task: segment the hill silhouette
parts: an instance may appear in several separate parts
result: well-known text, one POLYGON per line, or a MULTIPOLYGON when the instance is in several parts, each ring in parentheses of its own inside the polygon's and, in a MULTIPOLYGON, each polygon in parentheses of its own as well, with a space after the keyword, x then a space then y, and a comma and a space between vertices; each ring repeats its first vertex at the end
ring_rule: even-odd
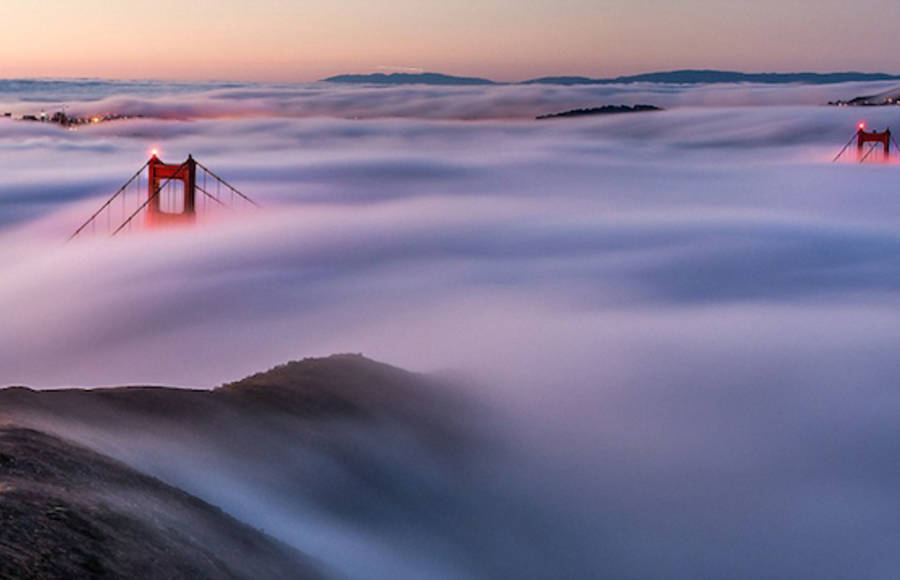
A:
POLYGON ((798 73, 747 73, 735 71, 706 70, 702 69, 685 69, 683 70, 656 72, 608 78, 566 77, 544 77, 525 81, 525 84, 556 84, 569 85, 592 84, 620 84, 639 83, 690 84, 748 83, 773 84, 801 83, 806 84, 830 84, 848 82, 876 81, 900 79, 900 76, 880 73, 845 72, 823 73, 802 72, 798 73))
POLYGON ((874 95, 868 95, 858 96, 847 101, 833 101, 828 104, 835 105, 864 106, 896 106, 900 105, 900 87, 896 87, 874 95))
POLYGON ((574 109, 561 112, 536 116, 536 120, 542 120, 560 118, 566 118, 590 116, 634 113, 660 111, 664 109, 652 105, 638 104, 633 106, 625 105, 606 105, 599 107, 574 109))
MULTIPOLYGON (((459 492, 466 479, 460 461, 482 451, 473 443, 473 434, 458 423, 471 409, 435 379, 376 362, 359 355, 349 354, 291 362, 211 390, 145 386, 86 389, 35 390, 23 387, 0 388, 0 420, 82 445, 224 509, 230 515, 297 547, 309 545, 297 532, 315 526, 306 522, 313 506, 318 518, 380 538, 389 533, 399 535, 395 542, 406 545, 408 530, 416 530, 416 547, 407 548, 418 559, 427 545, 454 545, 464 553, 478 554, 495 536, 472 532, 476 517, 491 505, 473 511, 470 503, 483 501, 459 492)), ((83 487, 73 487, 71 502, 90 502, 93 475, 86 476, 83 487)), ((352 546, 322 565, 327 571, 354 557, 352 546)), ((125 501, 132 491, 109 488, 110 502, 125 501)), ((178 527, 177 514, 193 519, 192 511, 172 508, 172 525, 178 527)), ((216 538, 199 532, 194 535, 202 546, 216 538)), ((474 559, 479 568, 491 569, 497 562, 474 559)), ((94 512, 81 510, 82 517, 95 526, 94 512)), ((73 468, 81 472, 93 461, 86 459, 73 468)), ((172 577, 180 577, 176 561, 170 561, 172 577)), ((110 568, 114 565, 100 552, 100 563, 110 568)), ((235 552, 256 550, 252 542, 235 552)))
POLYGON ((351 84, 374 84, 387 85, 410 84, 445 85, 489 85, 496 84, 495 82, 484 78, 455 76, 436 73, 376 73, 372 74, 345 74, 333 76, 322 80, 324 82, 351 84))
POLYGON ((808 72, 788 73, 746 73, 742 72, 700 69, 685 69, 601 78, 593 78, 582 76, 547 76, 514 83, 502 83, 483 78, 447 75, 438 73, 404 73, 344 74, 321 79, 325 82, 350 84, 401 85, 417 84, 434 85, 490 85, 513 84, 590 85, 645 83, 680 84, 758 83, 767 84, 786 84, 791 83, 814 84, 833 84, 837 83, 893 80, 900 79, 900 75, 894 75, 885 73, 843 72, 821 73, 808 72))

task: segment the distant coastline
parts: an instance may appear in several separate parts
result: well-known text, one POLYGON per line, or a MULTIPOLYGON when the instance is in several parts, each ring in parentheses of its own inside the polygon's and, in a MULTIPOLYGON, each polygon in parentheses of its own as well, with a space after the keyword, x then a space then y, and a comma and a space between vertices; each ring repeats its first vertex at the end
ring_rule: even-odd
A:
POLYGON ((529 85, 536 84, 559 85, 596 85, 641 83, 688 84, 754 83, 759 84, 834 84, 848 82, 862 82, 900 80, 900 76, 886 73, 843 72, 821 73, 804 72, 794 73, 747 73, 735 71, 685 69, 606 78, 592 78, 580 76, 548 76, 518 82, 504 83, 485 78, 448 75, 434 72, 414 73, 402 73, 344 74, 325 78, 320 81, 343 84, 401 85, 457 85, 461 86, 482 85, 529 85))
POLYGON ((837 106, 900 106, 900 86, 887 91, 874 95, 859 96, 846 101, 841 100, 831 101, 827 104, 837 106))
POLYGON ((324 79, 320 82, 329 82, 347 84, 366 84, 389 85, 414 84, 443 85, 487 85, 502 84, 488 79, 473 77, 455 76, 436 73, 374 73, 372 74, 346 74, 334 76, 324 79))

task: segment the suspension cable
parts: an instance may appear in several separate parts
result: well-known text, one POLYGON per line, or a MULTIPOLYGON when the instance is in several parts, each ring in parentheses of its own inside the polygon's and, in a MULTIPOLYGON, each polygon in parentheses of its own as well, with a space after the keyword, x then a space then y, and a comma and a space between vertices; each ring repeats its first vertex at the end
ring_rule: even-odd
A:
POLYGON ((89 224, 106 208, 111 204, 114 199, 118 196, 146 169, 150 162, 149 160, 114 194, 87 220, 66 240, 69 241, 79 235, 84 228, 89 224))
POLYGON ((233 192, 252 204, 257 207, 261 207, 259 204, 241 192, 236 188, 213 172, 207 168, 199 162, 196 162, 197 166, 201 167, 205 171, 212 177, 223 184, 233 192))
POLYGON ((878 149, 878 143, 873 143, 866 154, 859 160, 859 163, 863 163, 870 156, 872 152, 878 149))
POLYGON ((832 161, 832 163, 836 162, 846 151, 850 146, 852 144, 853 140, 857 138, 859 134, 858 130, 851 138, 847 143, 834 158, 832 161))
POLYGON ((220 205, 224 207, 229 207, 204 189, 204 188, 200 186, 195 184, 195 188, 208 197, 220 205))

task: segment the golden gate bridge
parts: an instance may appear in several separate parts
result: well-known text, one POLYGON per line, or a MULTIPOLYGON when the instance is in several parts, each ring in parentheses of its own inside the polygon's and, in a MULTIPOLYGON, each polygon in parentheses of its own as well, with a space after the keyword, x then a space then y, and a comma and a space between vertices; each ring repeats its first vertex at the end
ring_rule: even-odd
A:
POLYGON ((134 229, 193 224, 199 214, 208 213, 218 208, 239 209, 243 206, 259 208, 259 204, 189 155, 186 161, 180 164, 168 164, 161 161, 155 150, 148 161, 81 225, 74 232, 68 240, 87 234, 104 234, 112 236, 134 229))
MULTIPOLYGON (((159 159, 157 152, 153 151, 149 160, 97 210, 70 235, 69 241, 81 235, 104 233, 112 236, 137 228, 193 224, 199 215, 218 208, 238 209, 242 205, 260 208, 258 203, 189 155, 186 161, 180 164, 167 164, 159 159)), ((881 162, 891 161, 891 144, 900 155, 900 149, 889 128, 882 131, 866 131, 866 123, 859 123, 856 132, 834 158, 833 162, 839 161, 856 140, 857 161, 864 164, 877 149, 882 151, 881 162)))
POLYGON ((873 157, 872 154, 876 151, 880 149, 882 153, 880 160, 888 163, 891 159, 891 145, 893 144, 896 152, 900 155, 900 149, 893 137, 890 128, 886 128, 884 131, 880 132, 876 130, 867 131, 865 122, 860 122, 857 126, 856 132, 834 158, 832 162, 838 161, 850 148, 855 140, 857 144, 856 150, 858 163, 863 163, 872 158, 873 161, 879 160, 877 156, 873 157))

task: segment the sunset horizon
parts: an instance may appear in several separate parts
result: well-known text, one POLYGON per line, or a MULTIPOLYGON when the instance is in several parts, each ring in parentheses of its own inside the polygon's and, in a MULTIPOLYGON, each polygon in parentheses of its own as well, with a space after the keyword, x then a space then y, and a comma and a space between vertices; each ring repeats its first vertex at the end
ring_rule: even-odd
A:
POLYGON ((481 0, 477 2, 238 0, 8 1, 0 21, 0 580, 499 580, 660 579, 883 580, 900 569, 897 450, 900 312, 900 63, 896 56, 897 0, 682 0, 481 0))
POLYGON ((383 66, 367 69, 330 70, 322 73, 321 77, 300 79, 261 79, 233 77, 206 77, 102 76, 51 76, 12 76, 0 77, 0 80, 14 81, 18 80, 77 81, 81 80, 196 83, 240 83, 263 84, 307 84, 327 81, 330 77, 344 75, 406 74, 410 75, 435 74, 457 77, 482 78, 500 84, 517 84, 532 80, 551 77, 578 77, 609 80, 621 77, 627 77, 658 73, 689 71, 703 71, 730 72, 746 74, 795 74, 810 73, 823 75, 845 73, 900 75, 900 69, 886 69, 788 68, 779 69, 773 68, 747 69, 695 66, 683 66, 666 68, 625 70, 621 72, 605 74, 588 71, 548 70, 541 74, 511 78, 503 78, 461 70, 442 70, 412 67, 392 67, 383 66))
POLYGON ((344 0, 317 7, 282 0, 201 2, 187 6, 168 0, 145 6, 121 3, 112 8, 99 0, 87 0, 75 6, 55 0, 36 5, 15 0, 0 21, 0 77, 52 77, 309 82, 335 74, 409 68, 511 81, 555 74, 614 76, 639 72, 692 68, 776 72, 897 69, 889 23, 900 20, 900 6, 886 0, 867 0, 850 11, 831 1, 811 9, 801 2, 788 5, 770 0, 752 3, 722 4, 696 0, 674 6, 662 0, 598 4, 585 0, 570 0, 552 5, 534 3, 524 6, 511 0, 487 0, 477 4, 424 5, 408 0, 375 5, 352 0, 344 0))

